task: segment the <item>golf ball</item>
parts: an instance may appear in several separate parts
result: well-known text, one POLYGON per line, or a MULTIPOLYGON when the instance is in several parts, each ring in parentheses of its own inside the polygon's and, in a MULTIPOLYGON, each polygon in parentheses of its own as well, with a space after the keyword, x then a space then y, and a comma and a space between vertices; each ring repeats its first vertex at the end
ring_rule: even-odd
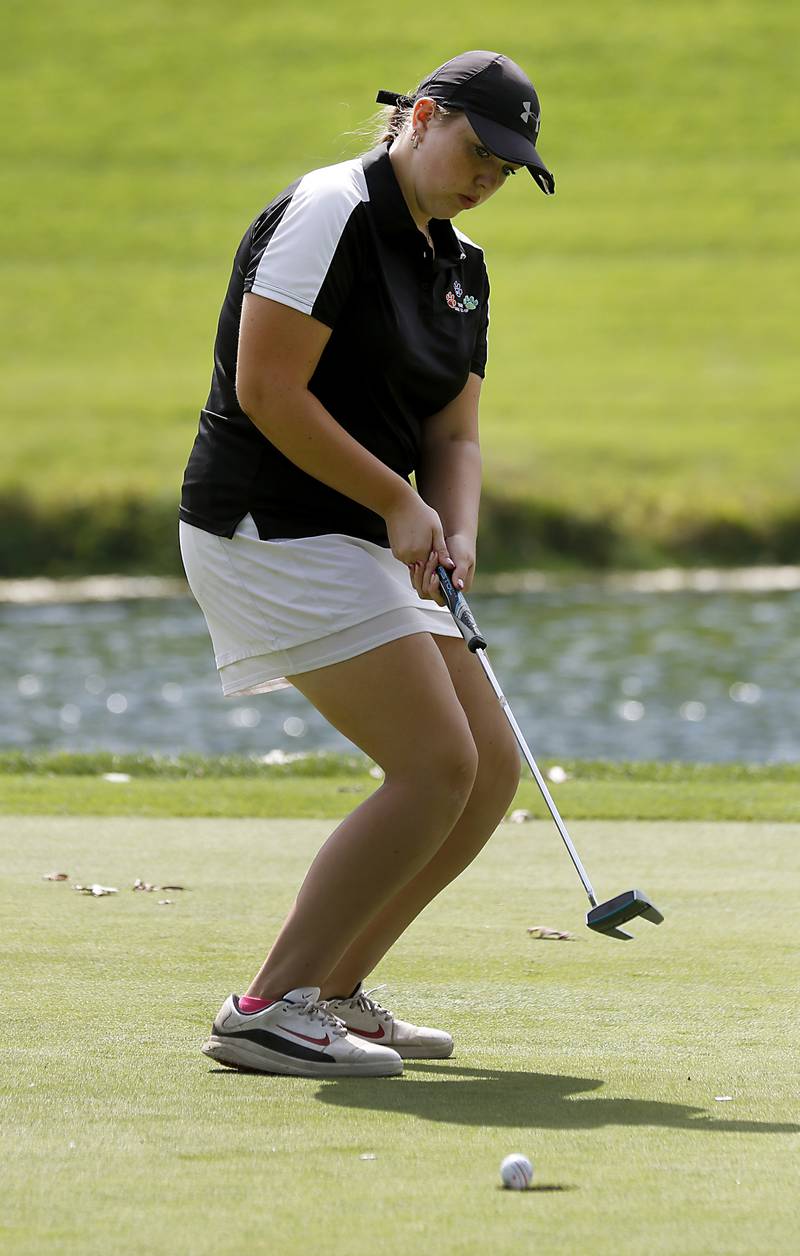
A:
POLYGON ((506 1156, 500 1164, 500 1176, 504 1187, 515 1190, 525 1190, 530 1186, 533 1176, 533 1166, 530 1160, 520 1153, 513 1153, 506 1156))

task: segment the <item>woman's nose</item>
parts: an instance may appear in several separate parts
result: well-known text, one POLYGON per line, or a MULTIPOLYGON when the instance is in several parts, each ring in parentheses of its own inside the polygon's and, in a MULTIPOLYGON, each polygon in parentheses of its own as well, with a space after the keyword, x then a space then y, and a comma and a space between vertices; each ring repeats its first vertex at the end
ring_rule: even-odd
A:
POLYGON ((494 171, 484 171, 477 175, 475 182, 477 187, 483 192, 493 191, 497 185, 500 176, 494 171))

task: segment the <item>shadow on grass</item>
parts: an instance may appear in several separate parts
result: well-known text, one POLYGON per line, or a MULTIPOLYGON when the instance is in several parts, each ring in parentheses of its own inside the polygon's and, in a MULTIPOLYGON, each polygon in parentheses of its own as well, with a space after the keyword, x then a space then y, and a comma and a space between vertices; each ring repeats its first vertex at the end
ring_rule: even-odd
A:
POLYGON ((610 1126, 652 1126, 716 1132, 800 1133, 800 1124, 720 1119, 700 1107, 640 1099, 584 1097, 584 1092, 597 1091, 603 1084, 602 1080, 524 1072, 509 1072, 407 1062, 405 1076, 399 1079, 342 1079, 322 1084, 315 1097, 324 1104, 416 1116, 426 1120, 493 1128, 526 1127, 581 1130, 610 1126))

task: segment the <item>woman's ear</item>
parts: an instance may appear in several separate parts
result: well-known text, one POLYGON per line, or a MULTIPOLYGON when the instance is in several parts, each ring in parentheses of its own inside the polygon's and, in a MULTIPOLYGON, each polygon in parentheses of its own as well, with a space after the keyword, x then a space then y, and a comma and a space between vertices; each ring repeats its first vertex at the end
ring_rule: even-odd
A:
POLYGON ((412 114, 412 127, 419 137, 423 137, 436 112, 436 104, 431 97, 423 97, 415 102, 414 108, 412 114))

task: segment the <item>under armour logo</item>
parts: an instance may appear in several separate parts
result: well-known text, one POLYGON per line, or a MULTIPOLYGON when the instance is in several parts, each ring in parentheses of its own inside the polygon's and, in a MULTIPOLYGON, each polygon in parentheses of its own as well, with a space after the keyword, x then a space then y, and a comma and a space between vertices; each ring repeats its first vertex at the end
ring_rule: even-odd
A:
POLYGON ((539 124, 539 115, 533 112, 533 104, 530 100, 524 103, 524 110, 520 116, 524 124, 527 124, 533 115, 534 120, 534 129, 538 134, 539 124))

